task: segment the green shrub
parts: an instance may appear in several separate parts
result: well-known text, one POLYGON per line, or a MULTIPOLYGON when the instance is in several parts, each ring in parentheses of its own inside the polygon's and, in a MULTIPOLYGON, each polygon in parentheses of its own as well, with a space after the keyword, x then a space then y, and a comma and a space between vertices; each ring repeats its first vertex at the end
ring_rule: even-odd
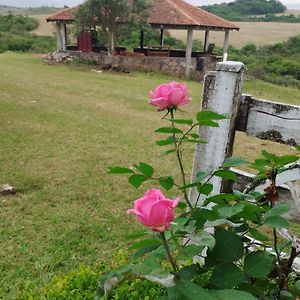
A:
POLYGON ((30 31, 35 30, 38 26, 39 24, 37 20, 33 18, 25 16, 7 15, 3 16, 0 16, 0 31, 2 32, 21 33, 30 31))
MULTIPOLYGON (((27 283, 20 294, 18 296, 17 300, 94 300, 96 295, 98 284, 100 274, 106 270, 111 269, 116 269, 127 263, 129 259, 127 251, 121 250, 116 252, 114 262, 108 266, 100 265, 96 268, 92 268, 88 266, 84 265, 79 266, 78 268, 66 274, 54 277, 49 284, 42 288, 39 288, 31 282, 27 283)), ((107 296, 107 300, 153 300, 157 299, 161 296, 166 294, 166 290, 159 285, 142 279, 134 279, 130 280, 126 280, 117 287, 107 296)))
POLYGON ((157 284, 149 281, 138 279, 134 279, 136 280, 125 281, 118 287, 113 290, 111 295, 107 297, 107 300, 155 300, 164 295, 166 295, 166 290, 157 284))
POLYGON ((51 51, 55 49, 55 39, 52 37, 43 36, 39 36, 32 34, 17 34, 0 32, 0 52, 10 51, 31 52, 38 53, 42 53, 51 51))

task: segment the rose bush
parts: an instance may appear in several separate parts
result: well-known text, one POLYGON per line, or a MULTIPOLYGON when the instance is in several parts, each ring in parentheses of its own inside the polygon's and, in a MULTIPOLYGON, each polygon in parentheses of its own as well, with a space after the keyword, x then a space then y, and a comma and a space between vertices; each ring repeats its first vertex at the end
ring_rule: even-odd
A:
POLYGON ((243 159, 231 157, 226 159, 220 167, 215 170, 198 171, 194 182, 188 182, 183 158, 186 145, 204 143, 197 132, 193 131, 196 127, 207 126, 218 127, 218 123, 227 118, 209 110, 198 112, 195 119, 175 118, 176 108, 189 102, 186 85, 174 82, 158 86, 151 94, 150 104, 155 106, 160 111, 166 109, 170 118, 162 117, 169 126, 158 128, 155 133, 167 136, 156 141, 159 147, 173 147, 165 152, 165 162, 172 154, 177 161, 180 173, 178 178, 168 174, 158 174, 151 165, 141 162, 130 168, 122 167, 113 167, 108 171, 112 174, 129 174, 128 182, 137 189, 146 181, 153 181, 168 192, 176 188, 175 196, 182 194, 183 201, 167 199, 158 189, 151 189, 141 198, 134 202, 134 208, 128 210, 128 214, 134 214, 147 229, 131 234, 127 238, 134 241, 129 249, 136 250, 132 257, 132 263, 101 276, 98 294, 98 299, 104 299, 117 284, 127 278, 137 278, 146 279, 160 284, 167 289, 168 297, 159 299, 177 300, 196 300, 200 299, 219 300, 270 300, 293 299, 300 295, 300 276, 293 267, 293 263, 300 253, 299 248, 292 239, 289 243, 283 243, 278 239, 277 230, 289 228, 289 223, 284 216, 290 209, 288 203, 280 203, 277 191, 277 175, 289 169, 299 158, 300 146, 295 147, 298 152, 294 155, 278 156, 262 150, 262 157, 248 165, 257 171, 257 176, 251 185, 243 193, 233 190, 227 193, 213 194, 214 186, 209 182, 215 175, 227 181, 234 181, 237 175, 229 169, 246 163, 243 159), (254 190, 255 184, 269 179, 269 185, 263 194, 254 190), (198 195, 194 202, 189 196, 189 188, 194 188, 198 195), (175 206, 179 215, 175 218, 175 206))
POLYGON ((180 200, 180 198, 175 199, 174 201, 166 198, 165 197, 160 190, 152 189, 147 191, 145 195, 141 198, 136 200, 134 203, 134 208, 127 211, 128 214, 132 214, 136 215, 139 221, 144 225, 151 228, 152 231, 162 232, 166 230, 170 227, 171 223, 174 219, 175 215, 174 211, 180 200))
POLYGON ((167 84, 162 84, 157 87, 154 92, 150 91, 150 96, 151 98, 148 103, 156 107, 160 111, 161 111, 167 108, 170 109, 180 106, 183 106, 189 103, 190 100, 187 93, 187 87, 185 83, 179 83, 174 81, 167 84))

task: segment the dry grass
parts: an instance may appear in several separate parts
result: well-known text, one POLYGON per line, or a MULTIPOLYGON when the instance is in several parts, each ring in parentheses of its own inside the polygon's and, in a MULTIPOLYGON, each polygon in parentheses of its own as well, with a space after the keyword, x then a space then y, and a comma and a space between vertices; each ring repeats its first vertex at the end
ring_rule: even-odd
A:
MULTIPOLYGON (((289 37, 294 36, 300 33, 300 23, 286 23, 268 22, 270 23, 262 22, 236 22, 237 25, 241 27, 240 31, 234 31, 230 33, 229 41, 234 47, 240 48, 250 43, 254 43, 255 45, 259 46, 281 42, 288 39, 289 37)), ((212 32, 210 36, 210 42, 214 43, 218 46, 222 47, 224 38, 224 33, 220 32, 212 32)), ((186 38, 187 32, 182 30, 172 30, 170 32, 172 36, 181 40, 185 42, 186 38)), ((204 31, 197 31, 194 35, 194 39, 199 39, 204 41, 204 31)))
POLYGON ((41 36, 53 36, 55 33, 55 29, 53 23, 48 23, 47 24, 46 19, 48 15, 43 14, 39 15, 28 15, 31 17, 38 20, 39 24, 39 27, 35 30, 31 32, 41 36))

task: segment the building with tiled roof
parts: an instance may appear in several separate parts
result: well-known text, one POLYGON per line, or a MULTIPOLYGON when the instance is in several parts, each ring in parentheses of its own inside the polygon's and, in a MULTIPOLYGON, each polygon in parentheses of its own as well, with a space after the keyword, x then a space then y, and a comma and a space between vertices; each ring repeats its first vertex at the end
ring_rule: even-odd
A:
MULTIPOLYGON (((148 11, 148 23, 154 28, 160 29, 161 33, 161 46, 163 46, 164 34, 164 30, 173 29, 187 30, 187 46, 185 54, 186 60, 186 73, 188 73, 192 51, 193 30, 200 30, 205 31, 204 52, 207 52, 209 48, 209 35, 210 31, 220 31, 225 33, 224 37, 223 60, 227 60, 228 39, 230 30, 239 30, 238 26, 231 22, 219 17, 200 8, 192 5, 182 0, 152 0, 152 4, 148 11)), ((47 18, 47 22, 55 22, 57 29, 57 42, 58 50, 66 49, 67 40, 66 31, 66 25, 75 22, 76 18, 76 11, 79 6, 68 8, 52 15, 47 18)), ((143 33, 141 33, 141 40, 140 47, 143 51, 143 33)))

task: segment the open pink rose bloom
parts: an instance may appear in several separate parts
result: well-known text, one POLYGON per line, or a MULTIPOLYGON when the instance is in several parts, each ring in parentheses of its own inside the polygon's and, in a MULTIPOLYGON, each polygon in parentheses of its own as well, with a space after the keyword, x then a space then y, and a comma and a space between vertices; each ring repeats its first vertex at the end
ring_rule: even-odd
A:
POLYGON ((147 191, 145 195, 141 198, 134 201, 134 208, 127 211, 128 214, 135 214, 140 222, 144 225, 151 228, 154 231, 163 232, 168 229, 175 216, 175 209, 179 202, 180 198, 173 200, 168 199, 162 194, 160 190, 156 189, 152 189, 147 191))
POLYGON ((184 83, 179 83, 174 81, 167 84, 162 84, 157 87, 154 92, 152 91, 150 92, 150 96, 151 98, 148 103, 154 106, 156 106, 159 111, 161 111, 167 108, 169 108, 181 106, 188 104, 190 100, 187 94, 187 85, 184 83))

